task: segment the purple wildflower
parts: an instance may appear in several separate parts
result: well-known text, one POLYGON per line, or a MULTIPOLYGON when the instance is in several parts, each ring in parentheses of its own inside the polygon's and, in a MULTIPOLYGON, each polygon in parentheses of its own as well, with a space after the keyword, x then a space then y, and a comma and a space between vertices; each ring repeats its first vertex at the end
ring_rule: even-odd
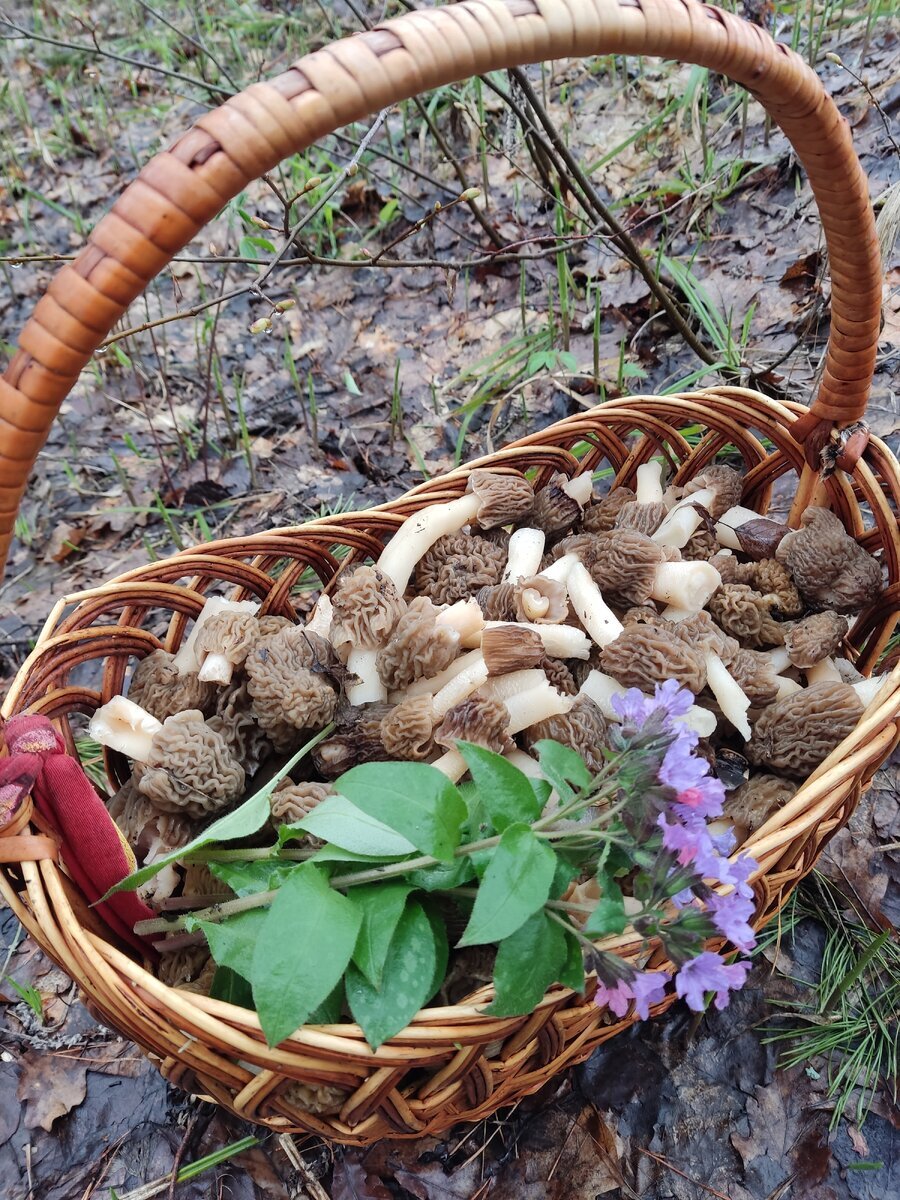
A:
POLYGON ((670 977, 667 972, 637 972, 631 986, 635 1002, 635 1008, 640 1018, 644 1020, 648 1018, 650 1007, 660 1002, 664 997, 670 977))
POLYGON ((636 688, 629 688, 625 692, 611 697, 611 704, 616 713, 621 717, 622 721, 641 726, 647 721, 656 707, 652 700, 636 688))
POLYGON ((749 918, 753 916, 755 906, 752 900, 735 892, 725 895, 712 894, 706 901, 706 908, 718 930, 742 951, 749 952, 756 944, 755 932, 749 924, 749 918))
POLYGON ((634 995, 627 979, 620 979, 611 987, 598 978, 597 990, 595 996, 595 1002, 600 1008, 608 1006, 616 1016, 623 1018, 634 995))
POLYGON ((725 795, 724 785, 717 778, 705 777, 697 783, 678 792, 676 799, 675 810, 680 816, 688 819, 699 816, 709 819, 717 817, 722 814, 725 795))
POLYGON ((656 685, 654 696, 655 707, 663 709, 670 718, 684 716, 689 712, 694 703, 694 696, 688 689, 681 686, 674 680, 667 680, 661 684, 656 685))
POLYGON ((706 951, 682 965, 675 978, 677 994, 684 999, 691 1009, 700 1012, 705 1010, 705 992, 715 992, 715 1004, 718 1009, 724 1009, 729 1003, 729 990, 742 987, 751 964, 745 961, 727 965, 718 954, 706 951))

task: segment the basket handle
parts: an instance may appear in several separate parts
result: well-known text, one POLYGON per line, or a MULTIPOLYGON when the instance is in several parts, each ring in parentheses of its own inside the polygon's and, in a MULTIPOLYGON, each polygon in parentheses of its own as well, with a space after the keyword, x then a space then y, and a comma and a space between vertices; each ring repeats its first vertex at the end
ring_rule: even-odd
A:
POLYGON ((0 382, 0 564, 5 561, 19 504, 32 466, 60 406, 95 350, 128 306, 198 231, 250 182, 331 131, 414 94, 479 73, 542 60, 603 53, 640 54, 678 59, 713 68, 749 89, 784 131, 806 169, 824 227, 832 278, 831 328, 822 383, 810 410, 793 428, 805 441, 811 466, 834 424, 845 425, 863 416, 873 373, 881 307, 881 261, 865 176, 853 149, 849 129, 815 73, 794 53, 739 17, 693 0, 467 0, 447 7, 412 12, 307 55, 279 77, 252 85, 203 117, 168 150, 155 155, 95 227, 79 256, 57 273, 20 336, 19 347, 0 382))

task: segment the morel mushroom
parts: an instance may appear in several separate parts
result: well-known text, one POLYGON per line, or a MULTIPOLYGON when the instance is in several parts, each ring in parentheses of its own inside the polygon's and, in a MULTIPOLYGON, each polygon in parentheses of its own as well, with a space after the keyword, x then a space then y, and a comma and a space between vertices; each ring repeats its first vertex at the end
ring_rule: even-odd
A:
POLYGON ((646 603, 654 590, 658 568, 665 559, 664 551, 646 535, 635 530, 620 529, 595 538, 595 546, 591 548, 591 563, 586 563, 595 582, 615 604, 632 606, 646 603))
MULTIPOLYGON (((487 622, 482 635, 482 651, 486 641, 491 642, 493 652, 498 654, 503 650, 501 636, 494 631, 503 630, 511 642, 521 647, 530 656, 530 647, 534 645, 533 640, 527 642, 521 639, 521 631, 530 632, 538 637, 545 653, 552 657, 570 659, 587 659, 590 654, 590 641, 583 631, 570 625, 555 625, 551 624, 487 622)), ((519 661, 516 666, 536 665, 527 661, 519 661)))
POLYGON ((783 626, 785 647, 791 663, 802 669, 807 669, 835 653, 848 631, 849 623, 847 618, 827 609, 799 621, 787 623, 783 626))
POLYGON ((336 708, 338 696, 331 682, 328 657, 333 653, 329 644, 298 626, 288 626, 256 646, 246 660, 245 665, 253 714, 279 752, 288 752, 297 746, 300 732, 321 729, 331 721, 336 708))
POLYGON ((509 733, 509 713, 505 704, 500 700, 489 698, 470 697, 449 710, 434 735, 434 741, 449 750, 453 750, 457 741, 461 740, 473 743, 500 754, 506 753, 514 748, 514 743, 509 733))
POLYGON ((182 644, 174 657, 173 664, 181 674, 197 674, 201 666, 201 659, 196 645, 204 624, 214 616, 226 612, 230 612, 254 615, 258 612, 259 604, 255 601, 233 601, 218 597, 210 597, 205 602, 189 635, 182 644))
POLYGON ((753 774, 749 779, 727 795, 722 815, 733 822, 746 836, 760 828, 776 810, 784 806, 798 791, 796 783, 771 774, 753 774))
POLYGON ((622 624, 607 604, 599 588, 583 563, 576 561, 569 571, 566 581, 569 598, 575 613, 586 631, 599 647, 606 647, 620 635, 623 629, 622 624))
POLYGON ((270 796, 271 823, 275 826, 295 824, 311 813, 316 806, 324 800, 331 790, 329 785, 316 782, 306 782, 294 783, 289 779, 284 779, 270 796))
POLYGON ((200 664, 197 678, 204 682, 222 685, 230 683, 235 668, 242 665, 253 645, 263 635, 259 620, 252 613, 224 610, 211 615, 199 628, 194 647, 194 652, 200 664))
POLYGON ((197 982, 210 960, 209 948, 205 945, 186 947, 161 953, 159 962, 156 969, 156 976, 163 983, 170 987, 179 987, 197 982))
POLYGON ((781 645, 784 638, 785 626, 775 619, 772 613, 775 596, 761 594, 745 583, 724 583, 711 597, 708 603, 709 611, 725 632, 751 648, 781 645))
POLYGON ((533 525, 542 530, 549 537, 557 537, 566 532, 579 520, 590 497, 591 487, 590 475, 580 475, 571 480, 558 471, 546 485, 535 494, 534 507, 530 520, 533 525))
POLYGON ((415 575, 417 591, 439 606, 467 599, 480 588, 494 586, 500 582, 507 559, 504 548, 478 535, 460 532, 439 538, 418 563, 415 575))
POLYGON ((387 693, 378 675, 376 663, 378 652, 387 642, 407 607, 390 578, 377 569, 369 566, 360 566, 340 579, 332 597, 331 643, 346 663, 348 669, 358 680, 347 688, 349 699, 355 704, 383 701, 387 693))
POLYGON ((810 506, 802 515, 801 528, 787 533, 777 548, 776 557, 789 571, 802 596, 810 607, 816 610, 830 609, 840 613, 853 613, 872 602, 882 590, 882 574, 880 564, 847 533, 839 519, 828 509, 810 506))
POLYGON ((661 627, 646 625, 630 625, 613 641, 605 647, 600 657, 602 670, 626 687, 635 687, 645 691, 654 684, 673 679, 697 695, 705 686, 707 673, 703 655, 674 633, 661 627))
POLYGON ((768 706, 755 723, 752 738, 746 746, 747 757, 755 764, 775 769, 795 778, 804 779, 853 731, 863 712, 863 703, 853 688, 843 683, 825 682, 814 684, 768 706))
MULTIPOLYGON (((188 844, 194 836, 192 825, 181 813, 164 812, 158 809, 147 796, 140 792, 135 779, 131 778, 107 803, 108 812, 132 849, 139 864, 146 865, 188 844)), ((179 881, 174 872, 162 885, 170 895, 179 881)))
POLYGON ((223 737, 234 758, 243 765, 247 776, 253 776, 273 751, 273 745, 253 715, 252 700, 246 679, 241 679, 220 691, 215 713, 207 719, 209 726, 223 737))
POLYGON ((401 690, 420 678, 432 676, 443 670, 456 657, 460 644, 460 636, 456 630, 439 622, 440 612, 427 597, 417 597, 412 600, 394 628, 391 638, 377 654, 376 667, 381 683, 389 690, 401 690))
POLYGON ((391 704, 374 703, 356 707, 351 707, 337 718, 338 730, 313 749, 311 757, 316 771, 326 779, 334 779, 353 767, 363 763, 384 761, 389 757, 381 739, 381 721, 391 710, 391 704))
POLYGON ((582 520, 582 527, 585 532, 592 533, 610 532, 614 527, 617 518, 623 506, 635 500, 636 496, 632 489, 625 487, 617 487, 596 503, 589 506, 585 509, 582 520))
POLYGON ((789 531, 789 527, 750 509, 738 505, 727 510, 717 521, 715 531, 717 539, 722 546, 732 550, 740 551, 755 560, 772 557, 781 541, 789 531))
MULTIPOLYGON (((702 611, 672 626, 672 632, 693 648, 702 658, 706 674, 706 684, 712 692, 723 714, 747 741, 751 733, 747 713, 751 705, 751 699, 729 668, 741 652, 737 644, 720 630, 707 612, 702 611)), ((757 677, 768 665, 757 670, 755 661, 741 659, 741 667, 745 677, 757 682, 757 677)), ((777 692, 777 685, 773 685, 771 700, 777 692)), ((774 678, 774 671, 769 670, 769 674, 774 678)))
POLYGON ((405 699, 390 711, 381 721, 380 728, 382 742, 389 757, 395 759, 418 761, 426 761, 434 754, 434 740, 435 708, 430 696, 422 695, 405 699))
POLYGON ((710 514, 715 521, 721 518, 725 512, 737 505, 740 501, 743 483, 741 475, 734 469, 726 465, 713 465, 706 468, 684 486, 684 499, 695 497, 694 503, 699 502, 710 514), (702 492, 704 498, 698 499, 702 492))
POLYGON ((195 674, 183 674, 175 667, 174 656, 161 649, 153 651, 137 664, 128 687, 128 697, 161 722, 174 713, 188 709, 199 709, 204 712, 211 708, 215 701, 215 689, 212 684, 201 682, 195 674))
POLYGON ((565 620, 569 612, 566 585, 558 581, 539 576, 520 577, 514 588, 513 596, 516 619, 521 622, 543 624, 558 624, 565 620))
POLYGON ((654 533, 667 515, 668 506, 664 499, 662 484, 662 465, 659 461, 653 460, 639 466, 636 473, 637 483, 635 499, 621 505, 615 521, 614 528, 635 530, 648 536, 654 533))
POLYGON ((543 642, 537 633, 529 629, 523 629, 514 624, 488 625, 482 636, 482 655, 490 676, 503 676, 507 673, 538 666, 542 661, 546 653, 543 642))
POLYGON ((507 560, 501 579, 501 584, 515 583, 520 577, 533 576, 540 569, 546 538, 544 530, 528 527, 524 527, 514 531, 510 537, 507 549, 507 560))
POLYGON ((244 792, 245 770, 232 755, 224 739, 207 724, 199 710, 189 710, 169 717, 154 736, 146 757, 134 763, 134 776, 139 790, 161 811, 184 814, 193 819, 205 818, 229 807, 244 792))
POLYGON ((481 588, 476 594, 475 598, 486 621, 510 621, 516 618, 516 594, 517 582, 507 581, 494 586, 481 588))
POLYGON ((481 502, 477 515, 477 524, 484 529, 489 529, 522 521, 530 514, 535 500, 534 489, 528 480, 521 476, 477 469, 470 472, 467 484, 467 492, 475 494, 481 502))
POLYGON ((524 736, 524 742, 527 749, 531 749, 541 739, 551 739, 569 747, 581 756, 591 773, 598 773, 605 764, 603 749, 606 743, 606 722, 598 705, 585 693, 577 696, 568 712, 550 717, 528 728, 524 736))

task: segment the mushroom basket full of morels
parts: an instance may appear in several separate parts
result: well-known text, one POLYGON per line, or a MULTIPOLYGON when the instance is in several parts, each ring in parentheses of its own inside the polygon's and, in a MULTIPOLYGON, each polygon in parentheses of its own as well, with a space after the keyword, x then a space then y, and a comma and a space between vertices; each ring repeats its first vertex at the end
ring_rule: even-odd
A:
POLYGON ((612 0, 473 0, 400 18, 302 59, 285 73, 232 98, 141 171, 42 298, 0 386, 0 463, 6 548, 27 475, 58 407, 107 331, 159 270, 247 182, 341 123, 467 73, 578 53, 672 54, 722 70, 749 87, 790 137, 820 205, 832 272, 831 331, 820 390, 809 406, 733 387, 604 403, 427 483, 386 505, 190 549, 59 601, 7 695, 0 783, 0 883, 6 902, 109 1024, 136 1040, 176 1084, 270 1127, 354 1143, 439 1132, 517 1100, 624 1028, 682 999, 693 1010, 724 1006, 746 977, 756 936, 843 823, 897 738, 900 674, 880 671, 900 606, 896 460, 863 424, 879 328, 880 258, 864 179, 844 124, 813 72, 759 29, 693 0, 666 1, 664 22, 612 0), (80 768, 75 742, 86 737, 103 746, 107 787, 95 787, 80 768), (784 476, 794 499, 773 513, 773 491, 784 476))

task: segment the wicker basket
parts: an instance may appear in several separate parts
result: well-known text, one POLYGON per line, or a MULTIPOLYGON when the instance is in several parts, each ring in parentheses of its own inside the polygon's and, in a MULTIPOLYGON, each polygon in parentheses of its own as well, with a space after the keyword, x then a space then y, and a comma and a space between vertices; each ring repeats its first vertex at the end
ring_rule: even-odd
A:
MULTIPOLYGON (((813 500, 830 505, 866 549, 882 555, 890 585, 876 606, 860 615, 848 639, 862 670, 871 673, 893 629, 900 600, 896 506, 900 474, 890 451, 858 426, 850 439, 835 434, 863 416, 874 363, 881 297, 880 261, 866 185, 844 122, 813 73, 793 53, 734 16, 689 0, 470 0, 459 5, 411 14, 308 56, 269 83, 257 83, 206 116, 171 148, 149 163, 95 229, 80 256, 57 275, 33 314, 0 387, 0 552, 6 552, 25 481, 57 410, 100 341, 173 254, 250 181, 334 128, 428 87, 513 64, 598 52, 668 56, 712 67, 751 89, 790 138, 810 177, 825 226, 833 283, 831 336, 821 390, 810 411, 734 387, 607 404, 522 440, 476 465, 568 473, 610 465, 619 484, 631 483, 638 465, 662 451, 684 484, 728 444, 744 458, 746 504, 764 511, 779 476, 797 473, 797 512, 813 500), (831 446, 842 470, 820 473, 820 453, 831 446), (699 424, 706 433, 693 449, 680 430, 699 424)), ((458 1006, 423 1010, 406 1029, 372 1053, 355 1025, 304 1028, 275 1049, 267 1048, 254 1013, 159 983, 103 928, 39 837, 30 837, 22 817, 0 842, 2 894, 44 950, 69 973, 107 1022, 138 1042, 173 1082, 279 1131, 309 1131, 347 1144, 442 1131, 458 1120, 480 1118, 530 1092, 628 1025, 563 988, 552 988, 531 1016, 499 1019, 481 1015, 488 988, 458 1006)), ((144 627, 150 613, 171 613, 165 647, 174 651, 209 587, 225 580, 239 597, 259 597, 263 613, 292 614, 291 594, 301 574, 311 568, 326 586, 338 570, 338 547, 349 548, 351 561, 378 555, 384 539, 421 506, 460 495, 466 485, 466 467, 423 485, 389 504, 288 529, 203 545, 58 602, 7 698, 2 713, 39 712, 56 719, 72 748, 68 714, 90 712, 122 688, 128 662, 161 644, 144 627), (74 668, 95 659, 98 690, 69 682, 74 668)), ((752 837, 748 847, 762 865, 755 886, 758 925, 770 918, 852 811, 863 789, 899 737, 900 669, 890 676, 856 729, 780 812, 752 837)), ((115 786, 124 779, 127 764, 111 755, 107 767, 115 786)), ((628 935, 609 943, 629 953, 628 935)))

